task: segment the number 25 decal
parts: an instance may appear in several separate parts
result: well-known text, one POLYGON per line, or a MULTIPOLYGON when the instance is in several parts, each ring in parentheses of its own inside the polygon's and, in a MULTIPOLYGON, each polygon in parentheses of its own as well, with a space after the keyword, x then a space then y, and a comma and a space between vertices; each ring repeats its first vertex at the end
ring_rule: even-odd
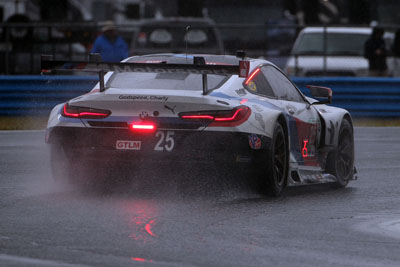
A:
POLYGON ((164 150, 168 151, 168 152, 173 150, 174 148, 175 142, 173 137, 174 135, 174 131, 167 131, 166 133, 163 131, 157 131, 155 135, 159 139, 157 143, 154 148, 154 150, 159 151, 164 151, 164 150))

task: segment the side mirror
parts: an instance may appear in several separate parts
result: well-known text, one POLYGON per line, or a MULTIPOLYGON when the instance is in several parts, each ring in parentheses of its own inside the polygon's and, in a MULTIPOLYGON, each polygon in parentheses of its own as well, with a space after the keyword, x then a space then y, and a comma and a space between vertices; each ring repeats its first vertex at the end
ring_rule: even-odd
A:
POLYGON ((330 88, 326 87, 310 85, 305 86, 310 89, 311 95, 313 97, 318 99, 318 102, 313 103, 315 104, 331 104, 332 102, 332 91, 330 88))

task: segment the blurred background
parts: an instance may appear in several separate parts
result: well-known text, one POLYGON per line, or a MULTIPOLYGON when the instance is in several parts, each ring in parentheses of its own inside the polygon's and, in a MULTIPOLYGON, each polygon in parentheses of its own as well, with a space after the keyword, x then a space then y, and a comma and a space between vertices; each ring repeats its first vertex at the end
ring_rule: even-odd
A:
POLYGON ((291 75, 342 75, 359 76, 368 74, 361 68, 368 68, 362 53, 364 43, 370 34, 368 30, 360 34, 356 28, 370 28, 377 25, 384 27, 386 35, 389 69, 388 75, 394 75, 392 44, 400 21, 400 2, 394 0, 217 0, 64 0, 0 0, 0 74, 40 74, 40 54, 50 54, 63 59, 79 59, 86 58, 96 37, 101 33, 102 22, 111 20, 115 22, 119 32, 128 44, 130 55, 165 52, 234 54, 237 49, 245 50, 250 57, 262 57, 272 61, 291 75), (342 37, 336 35, 331 37, 329 30, 320 30, 320 37, 313 35, 312 42, 320 48, 311 52, 315 62, 301 62, 304 56, 309 56, 302 46, 307 45, 310 40, 305 36, 307 42, 292 50, 296 39, 301 30, 310 26, 330 27, 337 26, 351 28, 355 32, 348 32, 340 41, 347 40, 348 36, 359 36, 351 48, 341 46, 340 42, 330 43, 342 37), (329 59, 321 59, 327 56, 346 56, 353 60, 355 70, 342 73, 329 69, 329 59), (195 40, 187 44, 187 51, 184 38, 187 25, 197 30, 195 40), (305 69, 314 64, 321 65, 308 73, 305 69))
POLYGON ((400 125, 400 12, 400 1, 394 0, 173 0, 0 0, 0 129, 41 129, 45 127, 48 114, 55 105, 87 92, 98 82, 98 76, 41 76, 40 57, 44 54, 63 60, 86 60, 96 40, 104 31, 105 26, 112 22, 127 46, 124 55, 138 55, 154 53, 189 53, 234 54, 238 50, 244 50, 248 56, 270 60, 287 73, 302 91, 309 84, 323 85, 333 88, 333 105, 348 109, 357 123, 365 119, 369 125, 400 125), (384 69, 372 70, 364 49, 374 30, 382 29, 381 40, 372 42, 384 45, 379 48, 379 67, 384 65, 384 69))

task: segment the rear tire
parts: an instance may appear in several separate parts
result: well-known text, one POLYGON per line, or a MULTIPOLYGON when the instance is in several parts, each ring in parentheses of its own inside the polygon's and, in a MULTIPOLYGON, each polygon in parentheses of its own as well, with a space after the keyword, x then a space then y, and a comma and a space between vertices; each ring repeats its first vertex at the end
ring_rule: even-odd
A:
POLYGON ((337 148, 328 155, 327 164, 326 168, 327 172, 333 175, 337 178, 336 187, 345 187, 353 176, 354 174, 354 144, 353 129, 348 119, 343 119, 341 126, 339 131, 338 144, 337 148))
POLYGON ((264 161, 263 165, 259 171, 259 181, 262 192, 273 196, 278 196, 282 194, 283 190, 286 186, 287 182, 288 170, 289 166, 288 165, 289 160, 288 155, 288 147, 287 140, 284 129, 280 123, 277 123, 274 128, 273 136, 271 144, 270 149, 264 153, 264 161))

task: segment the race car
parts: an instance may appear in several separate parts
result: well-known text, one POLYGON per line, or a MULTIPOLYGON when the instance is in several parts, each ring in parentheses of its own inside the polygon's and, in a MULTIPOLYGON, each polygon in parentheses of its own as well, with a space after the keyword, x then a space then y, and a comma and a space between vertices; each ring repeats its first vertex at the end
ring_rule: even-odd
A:
POLYGON ((350 180, 355 179, 353 126, 352 119, 348 111, 328 105, 332 102, 332 92, 330 88, 308 85, 312 98, 305 96, 287 76, 274 64, 263 59, 248 58, 241 52, 235 56, 218 55, 156 54, 130 57, 119 63, 103 63, 94 57, 84 62, 65 62, 42 56, 42 69, 47 72, 68 71, 73 66, 80 66, 82 71, 94 71, 99 73, 99 82, 90 92, 55 106, 51 112, 46 132, 46 142, 51 145, 51 159, 53 175, 71 180, 88 179, 96 181, 95 170, 105 165, 110 170, 116 165, 124 164, 132 171, 145 162, 167 162, 175 167, 181 164, 220 164, 221 168, 238 168, 248 171, 249 178, 254 178, 261 192, 279 196, 287 185, 299 185, 321 183, 331 183, 344 188, 350 180))

